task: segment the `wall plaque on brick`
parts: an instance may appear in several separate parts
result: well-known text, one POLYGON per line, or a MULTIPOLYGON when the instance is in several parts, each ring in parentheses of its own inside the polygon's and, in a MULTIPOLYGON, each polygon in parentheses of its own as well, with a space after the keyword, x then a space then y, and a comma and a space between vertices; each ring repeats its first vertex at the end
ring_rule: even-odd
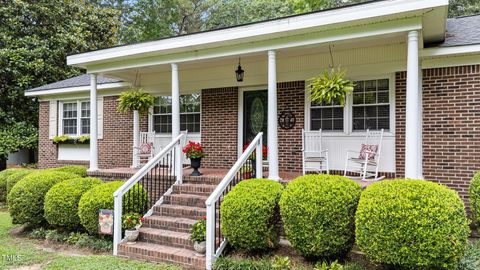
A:
POLYGON ((278 119, 278 124, 281 128, 286 130, 291 129, 293 129, 296 123, 296 119, 295 114, 291 111, 282 111, 279 116, 278 119))
POLYGON ((98 220, 99 221, 98 225, 98 230, 99 234, 112 235, 113 235, 113 225, 114 217, 113 210, 103 209, 99 209, 99 213, 98 220))

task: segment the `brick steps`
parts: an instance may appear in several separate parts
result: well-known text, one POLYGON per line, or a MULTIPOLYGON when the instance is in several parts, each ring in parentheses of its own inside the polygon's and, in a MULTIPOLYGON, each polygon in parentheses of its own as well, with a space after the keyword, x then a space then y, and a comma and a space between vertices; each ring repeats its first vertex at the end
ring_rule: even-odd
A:
POLYGON ((145 219, 144 225, 140 228, 140 234, 137 243, 133 244, 123 243, 119 245, 119 255, 127 257, 156 262, 174 263, 187 269, 205 269, 205 257, 198 256, 194 253, 193 246, 193 242, 189 239, 191 226, 206 214, 205 202, 221 180, 220 178, 197 177, 185 177, 184 184, 174 185, 172 193, 164 197, 163 204, 159 205, 153 207, 153 214, 145 219))
POLYGON ((189 232, 191 227, 197 220, 185 218, 172 217, 164 216, 158 216, 154 215, 146 218, 145 217, 145 221, 142 227, 161 229, 179 232, 189 232))
POLYGON ((182 266, 186 269, 198 270, 205 269, 205 257, 200 257, 196 255, 194 251, 187 249, 171 247, 172 246, 161 245, 144 242, 138 242, 132 245, 124 243, 119 245, 119 255, 126 257, 139 259, 152 262, 173 263, 182 266))
POLYGON ((178 205, 186 206, 201 207, 205 207, 205 202, 208 198, 209 197, 204 195, 190 194, 172 194, 164 197, 164 200, 165 204, 178 205))
POLYGON ((178 194, 191 194, 204 195, 208 196, 209 195, 213 192, 216 186, 207 184, 194 184, 188 183, 190 184, 173 185, 173 193, 178 194))
POLYGON ((189 249, 193 250, 193 242, 189 238, 191 233, 185 232, 179 232, 159 229, 151 228, 146 228, 142 227, 140 230, 140 241, 175 247, 189 249))
POLYGON ((154 215, 167 216, 175 217, 188 218, 197 220, 201 218, 206 215, 206 209, 204 208, 187 206, 163 204, 163 205, 158 206, 154 206, 154 215))

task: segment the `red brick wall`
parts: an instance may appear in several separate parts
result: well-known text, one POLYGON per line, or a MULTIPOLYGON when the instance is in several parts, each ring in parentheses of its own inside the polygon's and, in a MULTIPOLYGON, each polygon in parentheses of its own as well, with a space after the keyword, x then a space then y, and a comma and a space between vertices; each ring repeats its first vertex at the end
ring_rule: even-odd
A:
POLYGON ((202 166, 210 168, 228 168, 232 166, 237 159, 238 131, 238 87, 228 87, 230 88, 207 89, 203 89, 201 95, 202 102, 201 131, 201 140, 207 156, 202 161, 202 166))
MULTIPOLYGON (((474 173, 480 169, 480 84, 480 65, 429 69, 423 71, 423 158, 424 178, 430 180, 444 184, 458 191, 463 198, 467 198, 468 185, 474 173)), ((397 173, 404 175, 404 160, 405 90, 406 72, 401 72, 396 75, 397 81, 397 173)))
MULTIPOLYGON (((209 89, 202 90, 202 124, 201 128, 202 144, 204 145, 207 156, 202 162, 204 167, 215 168, 229 168, 234 164, 237 159, 238 129, 238 88, 232 86, 231 88, 209 89)), ((294 128, 290 130, 278 129, 279 143, 279 166, 281 171, 301 171, 301 134, 304 123, 304 91, 305 85, 303 81, 291 82, 278 83, 278 112, 289 109, 295 114, 297 122, 294 128)))
MULTIPOLYGON (((128 167, 132 165, 133 125, 133 113, 123 114, 116 111, 118 96, 110 96, 104 97, 103 104, 103 139, 99 139, 98 143, 99 153, 99 168, 106 169, 118 167, 128 167)), ((88 165, 88 161, 61 161, 57 160, 57 147, 49 138, 49 102, 40 102, 39 123, 39 153, 38 164, 39 168, 45 168, 62 166, 72 164, 77 164, 88 165)), ((148 130, 148 117, 145 115, 141 117, 141 123, 140 127, 142 131, 148 130)))
POLYGON ((302 129, 304 128, 305 96, 305 81, 297 81, 295 82, 283 82, 277 84, 277 95, 278 111, 279 115, 283 111, 291 110, 294 114, 296 118, 296 123, 293 129, 286 130, 278 127, 278 138, 279 144, 278 148, 279 152, 279 168, 281 171, 296 172, 302 172, 302 157, 301 153, 302 143, 302 129))

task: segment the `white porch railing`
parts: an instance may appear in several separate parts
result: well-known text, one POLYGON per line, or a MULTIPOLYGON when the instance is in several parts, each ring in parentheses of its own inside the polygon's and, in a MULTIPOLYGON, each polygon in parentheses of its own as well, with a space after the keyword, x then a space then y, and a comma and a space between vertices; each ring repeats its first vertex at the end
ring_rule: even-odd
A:
POLYGON ((139 212, 143 215, 148 216, 153 212, 152 207, 161 203, 164 195, 171 192, 171 186, 176 183, 181 184, 183 169, 179 158, 176 158, 181 154, 183 138, 186 134, 182 133, 171 142, 159 153, 150 160, 146 165, 141 168, 113 194, 114 198, 114 221, 113 244, 113 254, 117 256, 118 250, 118 246, 122 240, 122 214, 130 211, 139 212), (143 187, 148 196, 137 196, 143 187), (123 204, 124 200, 126 203, 124 208, 123 204))
POLYGON ((216 259, 222 252, 226 245, 226 239, 222 238, 219 212, 223 198, 231 189, 234 186, 242 180, 248 178, 245 172, 251 171, 252 167, 255 166, 255 178, 263 178, 262 163, 263 163, 262 148, 262 142, 263 134, 261 131, 250 144, 210 196, 206 201, 206 218, 206 269, 211 270, 216 259), (247 160, 255 150, 255 165, 247 160))

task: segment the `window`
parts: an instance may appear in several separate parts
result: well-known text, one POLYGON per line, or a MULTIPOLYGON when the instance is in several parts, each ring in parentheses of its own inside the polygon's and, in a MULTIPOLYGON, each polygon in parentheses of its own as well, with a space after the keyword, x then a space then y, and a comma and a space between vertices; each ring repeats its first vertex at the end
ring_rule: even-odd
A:
POLYGON ((358 81, 353 92, 353 121, 352 123, 353 131, 362 131, 367 129, 376 130, 382 129, 389 130, 390 124, 389 84, 389 79, 376 80, 358 81))
MULTIPOLYGON (((180 129, 196 133, 200 132, 200 94, 193 94, 189 95, 180 95, 180 129)), ((153 110, 153 124, 155 132, 160 133, 172 133, 172 99, 168 96, 155 97, 155 102, 153 110)))
POLYGON ((90 101, 69 101, 67 102, 63 102, 61 108, 61 122, 62 128, 60 129, 64 135, 78 136, 88 134, 90 133, 90 101))
POLYGON ((340 104, 336 102, 332 102, 331 104, 324 104, 326 103, 319 104, 311 103, 311 130, 318 130, 320 129, 328 131, 343 131, 343 125, 344 109, 340 104))

